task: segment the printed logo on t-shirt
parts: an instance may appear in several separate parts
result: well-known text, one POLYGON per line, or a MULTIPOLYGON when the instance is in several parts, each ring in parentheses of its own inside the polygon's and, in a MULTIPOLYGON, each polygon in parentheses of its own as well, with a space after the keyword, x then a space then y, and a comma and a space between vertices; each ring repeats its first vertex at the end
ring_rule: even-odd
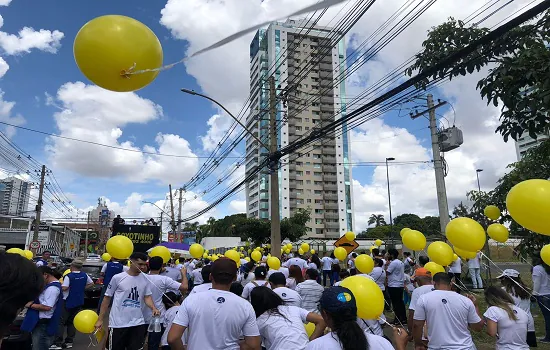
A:
POLYGON ((282 293, 282 296, 285 297, 287 296, 286 293, 282 293))
POLYGON ((124 300, 122 304, 123 307, 127 307, 140 308, 141 304, 139 300, 139 294, 138 290, 136 285, 136 287, 132 287, 129 294, 128 293, 127 299, 124 300))
POLYGON ((447 300, 446 299, 442 299, 442 303, 445 304, 447 304, 447 300))
POLYGON ((218 297, 217 300, 218 303, 221 304, 225 302, 225 298, 221 297, 218 297))

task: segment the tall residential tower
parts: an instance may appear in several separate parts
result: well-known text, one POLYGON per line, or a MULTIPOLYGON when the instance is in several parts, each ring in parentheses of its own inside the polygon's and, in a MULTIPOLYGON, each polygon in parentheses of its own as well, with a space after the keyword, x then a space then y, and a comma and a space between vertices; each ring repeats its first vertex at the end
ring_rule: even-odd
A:
MULTIPOLYGON (((343 77, 346 70, 346 56, 344 39, 334 47, 329 38, 334 36, 330 28, 317 26, 311 29, 304 26, 308 24, 298 20, 288 20, 284 23, 272 23, 267 29, 258 31, 250 46, 250 81, 251 111, 247 119, 247 128, 265 143, 269 145, 269 77, 274 76, 277 89, 277 131, 279 147, 284 147, 319 127, 346 115, 345 85, 343 77), (288 97, 284 103, 280 97, 283 91, 288 91, 288 97)), ((345 123, 336 133, 301 149, 298 154, 292 154, 281 159, 279 174, 280 218, 290 217, 298 208, 311 209, 311 221, 307 223, 309 238, 338 238, 354 227, 349 137, 345 123)), ((263 219, 270 218, 269 170, 265 168, 246 185, 247 216, 263 219)), ((250 172, 268 156, 268 151, 250 136, 246 140, 246 174, 250 172)))
POLYGON ((30 216, 28 209, 31 187, 31 183, 22 180, 15 177, 10 177, 0 180, 0 214, 23 216, 30 216))

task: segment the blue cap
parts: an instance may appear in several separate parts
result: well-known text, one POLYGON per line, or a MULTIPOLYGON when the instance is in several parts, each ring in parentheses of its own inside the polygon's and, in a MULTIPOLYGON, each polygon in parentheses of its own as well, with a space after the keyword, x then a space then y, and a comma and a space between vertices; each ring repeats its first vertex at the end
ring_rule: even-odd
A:
POLYGON ((346 309, 357 309, 356 304, 355 298, 350 290, 344 287, 339 286, 335 286, 324 290, 320 300, 320 307, 328 312, 333 313, 342 311, 346 309))

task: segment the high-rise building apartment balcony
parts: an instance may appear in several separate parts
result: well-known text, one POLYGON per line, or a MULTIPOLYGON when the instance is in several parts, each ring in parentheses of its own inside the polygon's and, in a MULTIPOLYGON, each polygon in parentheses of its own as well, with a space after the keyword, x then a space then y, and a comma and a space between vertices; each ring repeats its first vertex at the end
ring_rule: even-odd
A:
POLYGON ((328 191, 336 191, 338 189, 337 184, 333 183, 325 182, 323 184, 323 190, 328 191))
MULTIPOLYGON (((325 193, 323 196, 324 199, 327 200, 337 201, 338 199, 338 195, 336 194, 325 193)), ((326 207, 326 204, 325 205, 326 207)))
POLYGON ((340 214, 336 213, 325 212, 324 217, 326 219, 339 219, 339 215, 340 214))
POLYGON ((332 229, 338 229, 339 227, 339 223, 337 222, 325 222, 325 228, 332 229))
POLYGON ((337 170, 335 165, 329 164, 323 164, 322 166, 322 170, 325 172, 336 173, 337 170))
POLYGON ((336 155, 336 149, 333 147, 323 147, 322 152, 324 156, 327 155, 336 155))
MULTIPOLYGON (((325 202, 324 204, 324 208, 326 209, 333 210, 337 210, 339 207, 338 203, 330 203, 325 202)), ((325 195, 324 198, 327 198, 327 195, 325 195)))
POLYGON ((328 174, 323 173, 323 181, 330 181, 335 182, 337 181, 337 177, 336 175, 328 174))

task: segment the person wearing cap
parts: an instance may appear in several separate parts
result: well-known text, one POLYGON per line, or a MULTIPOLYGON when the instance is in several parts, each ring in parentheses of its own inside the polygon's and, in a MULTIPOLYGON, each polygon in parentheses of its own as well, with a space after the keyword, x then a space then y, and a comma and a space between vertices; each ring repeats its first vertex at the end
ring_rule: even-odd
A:
POLYGON ((254 273, 255 279, 245 285, 242 293, 242 297, 245 299, 249 300, 250 298, 250 292, 255 288, 259 286, 265 286, 269 288, 270 286, 269 282, 266 279, 267 273, 267 269, 263 266, 259 266, 255 268, 254 273))
POLYGON ((531 347, 537 347, 537 340, 535 334, 534 320, 530 309, 531 305, 531 297, 530 288, 526 286, 522 280, 518 271, 514 269, 505 269, 501 275, 497 276, 503 287, 502 287, 512 298, 515 305, 527 313, 529 321, 527 331, 527 344, 531 347))
POLYGON ((26 304, 27 310, 25 317, 21 326, 21 331, 31 332, 32 344, 32 350, 48 350, 54 341, 62 311, 62 291, 60 282, 61 274, 57 271, 48 266, 42 266, 38 268, 43 277, 45 285, 43 290, 37 299, 26 304))
POLYGON ((289 305, 299 307, 301 306, 302 299, 296 291, 286 287, 286 279, 283 273, 277 272, 269 276, 269 282, 273 290, 285 303, 285 305, 289 305))
POLYGON ((85 273, 81 271, 83 264, 81 260, 73 260, 70 265, 70 272, 64 277, 62 285, 64 305, 61 321, 57 333, 57 338, 54 345, 49 349, 58 349, 73 348, 73 341, 76 334, 76 330, 73 324, 74 317, 81 310, 84 303, 85 289, 93 285, 93 280, 85 273), (67 328, 67 335, 63 343, 65 327, 67 328))
POLYGON ((485 323, 480 315, 475 296, 469 294, 468 298, 457 293, 452 290, 451 276, 444 272, 438 272, 433 277, 435 290, 420 296, 415 306, 413 334, 416 350, 430 349, 476 350, 469 328, 478 332, 482 330, 485 323), (428 327, 428 345, 423 338, 423 329, 426 322, 428 327))
POLYGON ((230 292, 230 287, 237 277, 237 265, 233 260, 226 258, 220 258, 213 263, 210 278, 212 282, 212 289, 188 296, 179 308, 167 337, 168 342, 172 350, 183 350, 184 346, 181 338, 185 330, 189 329, 188 349, 202 349, 237 350, 246 349, 259 350, 261 346, 260 334, 256 321, 256 316, 253 308, 246 300, 230 292), (245 337, 241 342, 241 336, 245 337))
POLYGON ((306 348, 308 350, 334 350, 339 349, 343 350, 360 349, 395 350, 390 342, 382 337, 368 333, 362 330, 357 321, 357 309, 355 297, 349 289, 339 286, 335 286, 324 290, 320 300, 320 305, 321 315, 325 321, 331 332, 310 342, 306 348))
MULTIPOLYGON (((435 290, 430 272, 423 268, 419 268, 416 272, 416 276, 413 281, 417 286, 412 293, 411 300, 409 305, 408 322, 408 326, 412 341, 412 336, 414 325, 413 320, 417 302, 420 297, 421 296, 434 290, 435 290)), ((426 333, 426 327, 424 327, 424 336, 426 333)), ((426 341, 428 339, 424 337, 426 341)))

